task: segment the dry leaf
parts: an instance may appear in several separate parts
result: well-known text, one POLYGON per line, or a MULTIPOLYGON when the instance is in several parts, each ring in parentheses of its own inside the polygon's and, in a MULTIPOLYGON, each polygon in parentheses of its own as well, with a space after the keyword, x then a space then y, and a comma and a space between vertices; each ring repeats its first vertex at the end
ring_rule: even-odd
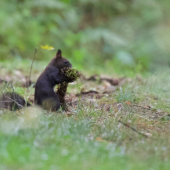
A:
POLYGON ((149 133, 144 133, 145 135, 149 137, 153 135, 149 133))
POLYGON ((47 50, 53 50, 56 49, 52 46, 47 46, 49 45, 42 46, 41 44, 41 48, 47 50))
POLYGON ((96 136, 96 141, 104 142, 108 142, 107 141, 102 139, 103 138, 97 137, 96 136))
POLYGON ((124 102, 128 105, 132 105, 130 101, 126 101, 124 102))

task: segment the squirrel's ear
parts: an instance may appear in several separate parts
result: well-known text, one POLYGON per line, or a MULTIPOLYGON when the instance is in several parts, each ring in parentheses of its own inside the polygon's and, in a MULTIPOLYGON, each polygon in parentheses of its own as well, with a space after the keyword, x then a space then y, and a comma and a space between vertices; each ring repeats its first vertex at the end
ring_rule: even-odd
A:
POLYGON ((61 58, 62 57, 62 53, 60 49, 59 49, 56 54, 56 58, 61 58))

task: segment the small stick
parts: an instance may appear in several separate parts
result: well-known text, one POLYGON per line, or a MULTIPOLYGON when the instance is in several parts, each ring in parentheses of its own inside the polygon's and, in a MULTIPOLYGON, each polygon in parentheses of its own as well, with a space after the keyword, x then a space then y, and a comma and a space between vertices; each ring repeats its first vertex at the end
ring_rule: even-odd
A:
POLYGON ((12 101, 18 105, 16 106, 20 106, 21 108, 25 108, 23 106, 16 101, 5 95, 2 91, 1 89, 1 91, 2 95, 6 98, 12 101))
POLYGON ((35 56, 37 52, 37 46, 35 49, 33 58, 31 66, 30 71, 28 82, 28 84, 27 89, 29 86, 29 84, 31 76, 32 68, 35 57, 35 56))
POLYGON ((3 94, 5 98, 6 98, 16 103, 18 107, 19 105, 21 108, 25 108, 23 106, 16 101, 12 99, 11 98, 6 96, 3 94))
POLYGON ((118 122, 129 128, 135 132, 145 137, 146 138, 148 138, 148 136, 136 130, 136 129, 125 123, 120 120, 118 122))

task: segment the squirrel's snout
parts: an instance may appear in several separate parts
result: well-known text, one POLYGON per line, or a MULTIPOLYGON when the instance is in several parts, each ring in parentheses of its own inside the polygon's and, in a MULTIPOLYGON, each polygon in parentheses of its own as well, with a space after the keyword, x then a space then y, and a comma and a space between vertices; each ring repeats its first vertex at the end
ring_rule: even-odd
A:
POLYGON ((72 65, 70 64, 69 68, 72 68, 72 65))
POLYGON ((69 62, 68 61, 67 66, 68 68, 72 68, 72 64, 69 62))

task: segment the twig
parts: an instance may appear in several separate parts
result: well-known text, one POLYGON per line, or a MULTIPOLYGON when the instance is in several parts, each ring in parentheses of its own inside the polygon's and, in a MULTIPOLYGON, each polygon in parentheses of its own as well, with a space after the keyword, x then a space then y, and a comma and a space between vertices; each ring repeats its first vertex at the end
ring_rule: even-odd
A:
MULTIPOLYGON (((25 108, 23 106, 16 101, 5 95, 2 90, 0 90, 3 96, 8 99, 12 101, 18 105, 16 106, 20 106, 21 108, 25 108)), ((11 84, 13 92, 14 95, 14 88, 12 82, 11 84)))
POLYGON ((136 129, 125 123, 120 120, 118 122, 129 128, 135 132, 141 135, 146 138, 148 138, 148 136, 136 130, 136 129))
POLYGON ((86 99, 79 99, 81 100, 70 101, 72 102, 67 102, 68 104, 72 104, 77 102, 85 100, 86 99))
POLYGON ((117 112, 115 116, 115 120, 117 116, 118 115, 122 108, 120 108, 117 112))
POLYGON ((161 116, 158 118, 159 120, 164 118, 165 117, 170 115, 169 113, 164 114, 163 116, 161 116))
POLYGON ((145 108, 147 107, 141 105, 133 104, 133 106, 135 106, 140 107, 144 109, 150 110, 153 109, 149 106, 146 106, 149 108, 145 108))
POLYGON ((11 103, 13 101, 0 101, 0 103, 11 103))
MULTIPOLYGON (((7 103, 8 102, 8 103, 13 102, 16 104, 17 104, 18 107, 25 108, 23 106, 16 101, 15 95, 14 95, 14 99, 11 98, 5 95, 2 90, 0 90, 2 94, 5 98, 9 99, 10 101, 0 101, 1 102, 7 103)), ((6 83, 7 85, 11 85, 11 86, 13 93, 14 94, 15 94, 14 88, 12 83, 9 83, 4 80, 0 79, 0 81, 2 81, 6 83)), ((26 100, 25 99, 25 101, 26 101, 26 100)))
POLYGON ((12 99, 11 98, 6 96, 3 94, 3 96, 10 100, 14 102, 19 106, 22 108, 25 108, 23 106, 16 101, 12 99))
POLYGON ((33 59, 31 65, 30 72, 29 76, 27 89, 30 90, 28 89, 31 76, 32 68, 35 57, 35 56, 37 52, 37 48, 36 46, 34 53, 33 59))

